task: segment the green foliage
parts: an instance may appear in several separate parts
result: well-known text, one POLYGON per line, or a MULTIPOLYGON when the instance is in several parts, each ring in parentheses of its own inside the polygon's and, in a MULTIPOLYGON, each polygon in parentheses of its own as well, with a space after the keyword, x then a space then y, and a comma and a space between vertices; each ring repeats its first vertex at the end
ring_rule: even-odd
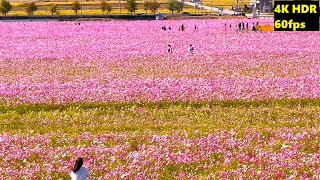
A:
POLYGON ((150 10, 150 5, 149 1, 144 1, 143 5, 142 5, 144 10, 146 11, 146 15, 149 8, 150 10))
POLYGON ((179 1, 180 2, 176 1, 174 8, 177 13, 179 13, 183 11, 184 3, 179 1))
POLYGON ((152 13, 155 14, 158 9, 159 9, 160 5, 156 0, 153 1, 152 3, 151 1, 149 6, 152 13))
POLYGON ((80 6, 79 0, 78 2, 77 0, 73 2, 71 8, 76 14, 77 15, 78 14, 78 10, 82 9, 81 8, 81 4, 80 6))
POLYGON ((171 11, 172 15, 175 10, 175 7, 176 1, 174 0, 169 0, 168 5, 168 10, 171 11))
POLYGON ((213 130, 224 129, 244 129, 247 127, 258 127, 262 129, 262 136, 269 137, 268 131, 264 131, 265 128, 296 127, 304 127, 304 128, 316 126, 317 122, 320 117, 319 113, 320 109, 319 100, 309 100, 309 104, 306 100, 278 100, 267 102, 229 102, 195 103, 153 103, 148 104, 122 103, 91 104, 91 105, 78 104, 53 106, 47 105, 25 105, 14 107, 12 106, 0 105, 0 118, 1 132, 19 131, 26 132, 32 131, 45 133, 58 130, 68 133, 72 129, 76 131, 81 131, 85 130, 92 133, 97 133, 114 131, 123 132, 144 132, 148 131, 159 132, 168 132, 176 130, 190 132, 197 130, 203 133, 207 133, 213 130))
POLYGON ((103 0, 102 2, 101 0, 100 8, 102 11, 104 15, 105 10, 106 11, 108 15, 112 10, 112 8, 110 4, 109 3, 105 3, 107 2, 103 0))
POLYGON ((107 3, 106 6, 106 10, 108 15, 112 10, 112 6, 111 5, 107 3))
POLYGON ((102 9, 103 15, 106 10, 106 5, 107 5, 106 1, 102 0, 104 1, 101 1, 100 7, 101 11, 102 9))
POLYGON ((134 13, 137 9, 137 4, 135 0, 127 0, 126 7, 125 5, 126 9, 131 13, 131 16, 133 12, 134 13))
POLYGON ((53 16, 55 12, 56 14, 58 6, 55 4, 51 4, 49 7, 49 11, 50 11, 53 16))
POLYGON ((31 2, 33 3, 26 3, 25 5, 25 9, 28 15, 33 15, 34 12, 37 11, 38 8, 37 7, 35 3, 36 2, 31 2))
POLYGON ((12 8, 12 6, 9 1, 5 0, 2 0, 0 6, 0 13, 6 16, 6 15, 12 8))
POLYGON ((180 2, 176 0, 169 0, 168 5, 168 10, 171 11, 172 15, 175 10, 178 14, 179 13, 183 11, 184 3, 182 2, 180 2))

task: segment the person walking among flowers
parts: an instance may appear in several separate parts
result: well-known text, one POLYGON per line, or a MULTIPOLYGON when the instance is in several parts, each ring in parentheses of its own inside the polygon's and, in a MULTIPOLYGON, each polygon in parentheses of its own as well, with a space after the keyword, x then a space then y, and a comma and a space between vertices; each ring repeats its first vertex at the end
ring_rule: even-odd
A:
POLYGON ((82 166, 83 164, 83 160, 80 156, 76 161, 74 167, 72 169, 71 174, 70 172, 71 180, 87 180, 89 178, 90 174, 88 170, 86 170, 88 169, 82 166))
POLYGON ((193 53, 194 49, 194 48, 191 43, 188 48, 188 52, 191 53, 193 53))
POLYGON ((173 50, 170 44, 168 46, 168 53, 171 54, 172 54, 173 50))

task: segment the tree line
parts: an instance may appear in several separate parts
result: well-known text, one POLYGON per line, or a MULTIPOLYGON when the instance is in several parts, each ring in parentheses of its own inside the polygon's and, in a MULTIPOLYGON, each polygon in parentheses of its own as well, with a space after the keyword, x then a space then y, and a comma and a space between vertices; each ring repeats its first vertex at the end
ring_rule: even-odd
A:
MULTIPOLYGON (((142 5, 142 7, 145 11, 147 15, 149 9, 154 15, 160 7, 160 5, 156 0, 150 1, 146 0, 142 5)), ((184 4, 181 2, 176 1, 178 0, 170 0, 167 4, 167 8, 172 14, 175 12, 179 13, 183 11, 184 4)), ((4 15, 5 16, 11 11, 13 7, 9 1, 10 0, 1 0, 0 7, 0 13, 4 15)), ((32 3, 26 3, 22 5, 25 9, 25 10, 28 15, 33 15, 38 9, 38 7, 35 2, 30 2, 32 3)), ((125 7, 128 11, 129 13, 133 14, 138 9, 138 5, 136 1, 137 0, 126 0, 126 4, 125 7)), ((99 7, 103 14, 107 13, 108 15, 112 10, 112 6, 104 0, 102 0, 99 7)), ((78 11, 82 9, 81 5, 78 0, 75 0, 71 5, 71 10, 73 10, 76 15, 78 15, 78 11)), ((48 6, 49 13, 50 11, 51 15, 57 15, 58 9, 58 5, 53 3, 48 6)))

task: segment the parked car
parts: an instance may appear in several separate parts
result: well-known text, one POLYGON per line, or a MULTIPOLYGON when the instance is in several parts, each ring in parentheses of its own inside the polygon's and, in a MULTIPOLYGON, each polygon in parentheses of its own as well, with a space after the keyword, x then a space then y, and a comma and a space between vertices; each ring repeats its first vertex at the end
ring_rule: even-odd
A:
POLYGON ((156 15, 156 20, 164 20, 165 18, 165 16, 163 14, 159 13, 157 14, 156 15))

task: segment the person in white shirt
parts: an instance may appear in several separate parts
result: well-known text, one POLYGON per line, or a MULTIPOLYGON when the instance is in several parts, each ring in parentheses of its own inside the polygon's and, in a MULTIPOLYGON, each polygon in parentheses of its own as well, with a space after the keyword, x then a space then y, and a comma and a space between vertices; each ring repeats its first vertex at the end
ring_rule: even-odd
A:
POLYGON ((168 46, 168 52, 170 55, 173 51, 173 50, 170 44, 168 46))
POLYGON ((87 180, 89 178, 90 174, 88 170, 86 169, 88 168, 82 167, 83 163, 83 160, 80 156, 76 161, 76 162, 70 174, 71 178, 71 180, 87 180))

